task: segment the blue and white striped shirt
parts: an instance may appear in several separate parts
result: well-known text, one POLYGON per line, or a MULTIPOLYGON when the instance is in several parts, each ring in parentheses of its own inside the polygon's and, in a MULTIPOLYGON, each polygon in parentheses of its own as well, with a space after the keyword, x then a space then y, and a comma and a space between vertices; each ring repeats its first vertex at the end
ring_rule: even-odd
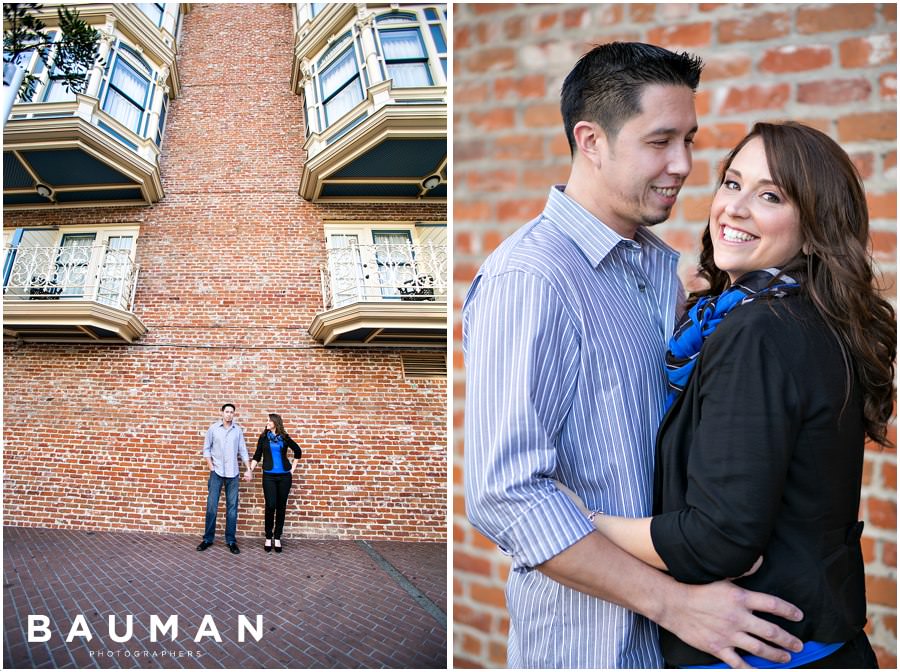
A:
POLYGON ((249 459, 242 427, 233 421, 227 429, 221 420, 210 426, 206 435, 202 454, 204 458, 211 457, 216 474, 224 478, 232 478, 239 475, 238 455, 245 465, 249 465, 249 459))
POLYGON ((467 514, 473 525, 513 557, 506 593, 511 622, 508 646, 510 668, 633 668, 662 666, 655 625, 627 609, 563 586, 532 568, 560 553, 593 530, 593 525, 553 483, 556 478, 572 488, 590 508, 621 516, 640 517, 651 515, 654 437, 664 409, 666 390, 664 355, 683 292, 676 273, 678 255, 649 231, 639 228, 634 240, 623 239, 555 186, 543 213, 507 239, 485 262, 469 290, 463 309, 463 346, 467 370, 465 430, 465 481, 467 514))

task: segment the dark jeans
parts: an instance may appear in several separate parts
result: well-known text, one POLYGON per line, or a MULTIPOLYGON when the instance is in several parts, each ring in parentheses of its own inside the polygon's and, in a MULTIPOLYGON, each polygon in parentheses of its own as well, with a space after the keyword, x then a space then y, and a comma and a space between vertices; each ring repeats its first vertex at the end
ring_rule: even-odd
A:
POLYGON ((209 476, 205 531, 203 539, 206 543, 213 543, 215 535, 217 514, 221 490, 224 484, 226 495, 226 519, 225 540, 227 544, 236 544, 236 530, 238 510, 239 486, 239 477, 225 478, 218 475, 215 471, 211 471, 209 476))
POLYGON ((265 500, 265 536, 268 540, 273 538, 273 526, 275 539, 280 539, 282 535, 287 501, 292 484, 292 477, 290 473, 276 474, 263 473, 263 488, 265 500))

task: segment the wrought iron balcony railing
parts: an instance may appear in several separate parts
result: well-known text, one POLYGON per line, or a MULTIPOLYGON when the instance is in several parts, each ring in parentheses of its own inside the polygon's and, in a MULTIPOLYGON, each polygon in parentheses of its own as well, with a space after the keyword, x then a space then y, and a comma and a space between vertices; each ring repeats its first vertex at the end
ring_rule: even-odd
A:
POLYGON ((321 267, 321 273, 324 308, 328 310, 359 302, 416 301, 432 301, 447 302, 447 251, 445 245, 400 243, 379 243, 370 245, 354 245, 327 249, 328 262, 321 267))
POLYGON ((6 248, 4 271, 4 301, 47 300, 70 301, 92 301, 130 312, 132 311, 139 267, 131 258, 129 249, 113 249, 104 243, 78 246, 6 248))

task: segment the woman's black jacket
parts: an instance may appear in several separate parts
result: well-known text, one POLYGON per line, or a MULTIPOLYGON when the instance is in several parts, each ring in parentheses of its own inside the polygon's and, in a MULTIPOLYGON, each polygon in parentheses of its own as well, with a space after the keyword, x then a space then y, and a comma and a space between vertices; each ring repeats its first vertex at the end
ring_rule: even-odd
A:
MULTIPOLYGON (((264 432, 259 438, 257 442, 257 447, 252 459, 258 463, 262 460, 263 471, 270 471, 273 467, 271 452, 269 449, 269 443, 268 432, 264 432)), ((301 459, 301 450, 298 444, 288 435, 284 433, 281 455, 283 465, 288 471, 291 467, 287 455, 288 446, 292 449, 295 459, 301 459)))

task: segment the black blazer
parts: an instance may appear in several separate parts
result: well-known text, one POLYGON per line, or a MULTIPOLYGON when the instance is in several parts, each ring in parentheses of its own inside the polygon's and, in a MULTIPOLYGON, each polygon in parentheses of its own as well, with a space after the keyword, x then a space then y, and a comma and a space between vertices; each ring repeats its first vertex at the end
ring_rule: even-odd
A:
MULTIPOLYGON (((662 421, 657 437, 654 506, 651 534, 655 548, 677 581, 703 583, 743 575, 761 555, 764 563, 756 573, 735 582, 745 588, 779 596, 803 609, 805 619, 797 624, 760 613, 804 641, 847 642, 862 630, 866 617, 864 570, 860 542, 862 523, 857 521, 863 465, 864 435, 861 393, 852 375, 848 398, 843 361, 838 342, 806 298, 797 295, 775 300, 759 300, 735 308, 706 341, 687 387, 662 421)), ((719 662, 660 628, 662 651, 668 665, 701 665, 719 662)))
MULTIPOLYGON (((259 437, 256 449, 252 459, 259 463, 261 458, 264 472, 272 469, 273 463, 271 456, 270 445, 267 431, 259 437)), ((287 448, 291 447, 295 459, 300 459, 302 454, 299 446, 289 435, 283 434, 283 443, 281 456, 283 465, 290 470, 290 463, 287 456, 287 448)))

